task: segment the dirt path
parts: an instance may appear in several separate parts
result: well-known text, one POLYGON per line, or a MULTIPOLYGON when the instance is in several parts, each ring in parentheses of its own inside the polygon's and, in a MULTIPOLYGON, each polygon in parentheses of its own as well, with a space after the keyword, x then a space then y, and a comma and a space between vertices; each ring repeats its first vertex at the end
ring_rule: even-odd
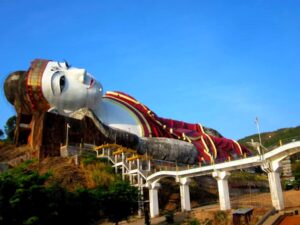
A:
MULTIPOLYGON (((255 222, 270 209, 272 208, 271 198, 270 193, 264 193, 258 194, 246 195, 234 198, 230 201, 233 209, 228 213, 230 214, 236 209, 242 207, 250 207, 254 208, 253 220, 250 222, 255 222)), ((174 217, 174 221, 178 223, 182 223, 189 217, 194 217, 200 220, 204 220, 206 218, 212 218, 212 216, 215 212, 219 211, 219 204, 215 204, 196 208, 194 208, 190 214, 186 213, 176 213, 174 217)), ((293 190, 289 190, 284 192, 285 205, 286 209, 297 208, 295 207, 300 207, 300 191, 293 190)), ((165 216, 161 216, 151 219, 151 225, 168 225, 165 221, 165 216)), ((135 218, 128 221, 123 221, 118 224, 139 225, 144 225, 144 219, 139 219, 135 218)), ((113 225, 113 223, 105 222, 107 223, 101 223, 101 225, 113 225)), ((228 221, 232 221, 232 217, 228 217, 228 221)), ((299 222, 294 224, 300 224, 299 222)), ((286 223, 284 224, 290 224, 286 223)))

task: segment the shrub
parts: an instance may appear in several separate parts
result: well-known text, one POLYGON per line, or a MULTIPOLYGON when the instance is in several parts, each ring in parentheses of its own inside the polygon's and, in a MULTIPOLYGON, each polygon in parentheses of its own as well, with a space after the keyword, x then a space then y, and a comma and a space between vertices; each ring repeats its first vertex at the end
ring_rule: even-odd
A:
POLYGON ((200 221, 199 220, 195 218, 196 219, 191 219, 193 220, 189 221, 189 225, 200 225, 200 221))
POLYGON ((172 211, 167 211, 165 215, 166 222, 171 224, 174 223, 174 212, 172 211))
POLYGON ((104 213, 109 219, 111 221, 117 224, 120 220, 126 219, 137 210, 138 194, 138 189, 135 187, 131 186, 128 182, 120 180, 118 180, 110 185, 108 191, 103 194, 105 195, 102 195, 103 209, 104 213))
POLYGON ((227 213, 224 211, 218 210, 220 211, 215 212, 214 218, 214 222, 215 220, 216 224, 221 225, 226 225, 227 223, 228 218, 227 217, 227 213))
POLYGON ((100 219, 100 215, 104 215, 117 224, 121 220, 126 218, 137 210, 137 206, 138 190, 127 182, 118 180, 112 183, 107 185, 107 187, 99 186, 95 189, 89 189, 81 188, 71 193, 56 183, 47 186, 47 181, 51 174, 49 173, 41 174, 37 171, 29 168, 32 162, 27 162, 14 169, 11 169, 4 173, 0 174, 0 225, 41 225, 64 224, 82 225, 89 224, 94 221, 100 219))

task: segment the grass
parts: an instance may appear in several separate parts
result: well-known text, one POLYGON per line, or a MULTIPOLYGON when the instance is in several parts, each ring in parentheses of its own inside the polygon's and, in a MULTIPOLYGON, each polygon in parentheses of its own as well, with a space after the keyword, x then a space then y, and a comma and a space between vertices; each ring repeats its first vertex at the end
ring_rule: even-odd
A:
POLYGON ((115 181, 117 177, 116 176, 110 163, 101 159, 98 159, 94 154, 84 153, 81 157, 81 163, 82 161, 81 167, 85 174, 85 176, 87 181, 87 185, 89 188, 93 188, 97 186, 99 186, 108 187, 111 182, 115 181))
POLYGON ((87 186, 91 188, 98 186, 101 186, 108 187, 110 183, 116 180, 116 175, 111 173, 110 170, 111 167, 108 165, 102 162, 98 162, 96 163, 85 165, 83 165, 82 168, 84 170, 87 182, 87 186))
MULTIPOLYGON (((287 142, 292 140, 294 138, 299 139, 300 137, 300 126, 296 126, 298 127, 287 128, 279 129, 275 131, 261 133, 261 138, 263 146, 267 147, 267 148, 275 145, 279 145, 280 139, 283 143, 283 144, 287 142)), ((239 140, 240 143, 246 145, 247 147, 247 142, 251 142, 251 138, 252 139, 256 142, 259 142, 259 139, 258 134, 254 134, 243 138, 239 140)))
POLYGON ((266 174, 262 173, 262 174, 246 172, 247 171, 234 171, 236 172, 232 172, 230 177, 229 178, 230 181, 235 181, 237 182, 244 181, 263 182, 267 182, 268 180, 266 174))

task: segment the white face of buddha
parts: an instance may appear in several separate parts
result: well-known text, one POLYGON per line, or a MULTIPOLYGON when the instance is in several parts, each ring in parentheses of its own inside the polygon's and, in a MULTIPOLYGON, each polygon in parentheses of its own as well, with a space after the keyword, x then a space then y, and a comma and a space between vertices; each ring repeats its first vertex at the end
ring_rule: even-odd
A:
POLYGON ((50 61, 47 65, 43 74, 42 81, 42 88, 43 94, 49 103, 50 107, 55 109, 62 113, 68 113, 79 109, 85 107, 92 109, 96 107, 101 101, 102 95, 102 85, 93 78, 85 69, 81 69, 73 67, 69 67, 65 62, 61 63, 52 61, 50 61))

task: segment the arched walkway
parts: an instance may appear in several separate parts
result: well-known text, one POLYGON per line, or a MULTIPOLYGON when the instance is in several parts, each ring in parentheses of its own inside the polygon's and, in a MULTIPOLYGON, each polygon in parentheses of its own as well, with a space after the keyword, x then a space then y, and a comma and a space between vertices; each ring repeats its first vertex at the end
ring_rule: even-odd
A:
POLYGON ((300 141, 296 141, 279 147, 263 155, 259 155, 243 159, 201 167, 194 168, 180 171, 161 171, 154 173, 147 177, 146 182, 149 188, 149 192, 150 206, 153 206, 151 217, 155 217, 159 214, 158 205, 157 188, 159 188, 159 180, 164 177, 174 177, 180 184, 181 206, 184 211, 188 211, 192 208, 190 206, 189 183, 189 179, 192 177, 201 176, 211 174, 217 181, 219 194, 220 206, 220 210, 227 210, 231 208, 230 201, 228 183, 228 178, 230 175, 230 171, 246 168, 260 166, 268 175, 272 204, 275 209, 280 210, 284 209, 284 202, 281 185, 279 169, 281 168, 280 161, 287 157, 296 153, 300 152, 300 141), (154 201, 152 205, 150 201, 154 201))
POLYGON ((106 157, 113 163, 115 168, 120 168, 122 172, 122 177, 128 174, 131 182, 132 180, 132 185, 137 185, 141 189, 144 187, 148 187, 149 191, 150 211, 151 217, 155 217, 159 215, 158 195, 158 190, 160 187, 159 180, 165 177, 173 177, 180 185, 181 207, 183 212, 191 210, 189 188, 190 178, 206 175, 212 175, 217 181, 219 196, 221 210, 227 210, 231 208, 228 184, 228 178, 230 175, 230 171, 247 168, 261 166, 264 171, 268 174, 268 177, 272 201, 272 205, 278 210, 284 209, 284 202, 280 180, 279 170, 281 166, 280 161, 287 157, 296 153, 300 152, 300 141, 295 141, 276 148, 266 153, 250 157, 212 165, 202 166, 198 166, 191 168, 180 169, 173 167, 165 168, 159 172, 155 172, 151 169, 152 167, 151 160, 146 156, 137 155, 129 149, 124 148, 121 146, 117 146, 115 150, 111 150, 111 146, 101 146, 96 149, 97 153, 97 157, 106 157), (138 183, 133 183, 135 179, 138 183), (146 164, 146 169, 144 168, 146 164))

